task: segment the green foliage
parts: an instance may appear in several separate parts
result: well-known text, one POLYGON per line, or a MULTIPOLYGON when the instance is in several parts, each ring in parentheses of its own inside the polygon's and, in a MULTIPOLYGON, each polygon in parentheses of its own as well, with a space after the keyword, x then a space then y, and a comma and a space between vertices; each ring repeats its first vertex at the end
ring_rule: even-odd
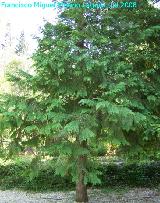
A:
POLYGON ((72 183, 70 178, 66 176, 63 179, 59 176, 53 175, 55 174, 55 170, 54 163, 52 162, 48 164, 44 163, 46 164, 41 163, 41 164, 38 168, 34 168, 38 165, 30 161, 28 162, 24 161, 21 161, 10 164, 5 166, 1 165, 0 168, 0 177, 1 175, 0 182, 1 188, 4 189, 19 188, 27 190, 41 191, 50 190, 59 190, 65 189, 65 190, 73 188, 73 183, 72 183))
MULTIPOLYGON (((66 190, 71 189, 75 186, 72 182, 72 178, 67 173, 63 178, 55 174, 55 171, 58 165, 55 165, 55 161, 48 161, 42 162, 36 170, 36 174, 33 175, 33 171, 35 172, 35 169, 33 170, 33 163, 31 163, 31 160, 25 161, 27 160, 21 160, 14 163, 6 165, 0 165, 0 181, 1 189, 21 188, 21 189, 38 191, 61 190, 66 190)), ((98 168, 102 173, 95 171, 92 173, 90 173, 85 177, 92 180, 84 180, 87 182, 93 182, 94 184, 98 184, 98 187, 104 188, 106 187, 123 186, 133 187, 131 186, 139 187, 137 186, 146 187, 153 187, 157 186, 160 182, 160 162, 147 162, 149 163, 136 164, 138 163, 122 164, 119 165, 115 164, 104 164, 99 166, 98 168), (95 174, 97 174, 103 180, 101 183, 95 174)))
POLYGON ((158 162, 148 162, 139 164, 135 163, 125 164, 116 165, 114 164, 106 166, 107 165, 103 165, 101 170, 103 171, 102 174, 101 179, 103 179, 101 186, 114 186, 118 185, 129 186, 134 186, 149 187, 156 186, 160 184, 160 163, 158 162))
POLYGON ((52 156, 56 153, 57 157, 57 165, 56 174, 64 175, 69 174, 72 176, 72 180, 76 182, 80 174, 84 174, 85 183, 99 183, 98 174, 95 169, 96 167, 95 158, 99 141, 103 141, 117 146, 120 152, 132 157, 141 158, 142 154, 158 157, 159 149, 159 134, 154 125, 159 125, 160 121, 160 89, 159 70, 160 59, 157 53, 160 53, 159 38, 159 18, 160 14, 159 10, 152 7, 146 1, 142 1, 139 8, 129 10, 123 9, 111 9, 107 13, 102 10, 66 9, 59 15, 59 20, 57 24, 46 23, 42 31, 43 37, 38 40, 38 48, 33 56, 34 64, 35 74, 31 75, 22 71, 9 76, 8 80, 19 88, 20 92, 1 96, 0 105, 0 110, 4 119, 0 122, 5 124, 6 128, 9 132, 9 138, 10 142, 7 148, 10 156, 20 152, 27 146, 35 146, 39 156, 47 155, 52 156), (82 158, 86 159, 85 163, 78 164, 82 158))
POLYGON ((95 137, 95 135, 90 129, 86 128, 84 129, 83 129, 80 135, 80 141, 89 140, 90 138, 95 137))
POLYGON ((15 53, 18 55, 25 54, 27 49, 25 37, 25 34, 23 30, 20 34, 19 40, 17 46, 16 44, 15 53))

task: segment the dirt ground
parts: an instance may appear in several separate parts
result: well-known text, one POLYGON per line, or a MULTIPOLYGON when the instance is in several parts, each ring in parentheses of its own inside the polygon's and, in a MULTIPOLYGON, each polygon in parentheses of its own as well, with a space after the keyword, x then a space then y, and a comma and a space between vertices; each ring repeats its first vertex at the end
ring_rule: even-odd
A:
MULTIPOLYGON (((92 190, 88 190, 89 198, 89 203, 160 203, 160 191, 157 189, 137 188, 133 189, 131 189, 125 192, 116 192, 112 191, 108 192, 104 190, 98 190, 96 189, 92 190)), ((74 203, 74 199, 75 193, 74 191, 68 192, 60 192, 40 193, 33 193, 16 190, 8 190, 4 191, 0 190, 0 203, 74 203)))

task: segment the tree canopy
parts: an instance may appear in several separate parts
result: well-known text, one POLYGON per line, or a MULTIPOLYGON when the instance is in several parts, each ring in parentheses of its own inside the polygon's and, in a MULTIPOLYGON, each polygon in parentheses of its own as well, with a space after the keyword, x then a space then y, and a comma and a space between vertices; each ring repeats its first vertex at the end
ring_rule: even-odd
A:
POLYGON ((96 150, 98 145, 101 140, 118 146, 119 152, 135 157, 148 156, 150 150, 150 155, 158 158, 160 154, 158 150, 159 149, 160 103, 160 79, 159 75, 160 71, 159 44, 160 28, 159 24, 160 20, 160 14, 159 10, 151 6, 145 0, 140 2, 138 8, 113 9, 96 9, 68 8, 61 12, 58 23, 54 25, 47 23, 42 31, 44 37, 39 40, 38 48, 33 56, 35 73, 31 74, 21 70, 16 73, 8 75, 8 80, 19 87, 20 93, 18 94, 14 93, 5 95, 1 95, 1 127, 4 131, 5 128, 9 129, 11 141, 9 147, 10 154, 21 150, 26 146, 36 146, 39 155, 48 155, 53 156, 57 152, 57 168, 56 173, 62 175, 71 174, 73 179, 77 184, 76 188, 77 192, 76 196, 76 200, 80 202, 87 201, 86 184, 91 183, 96 184, 100 181, 98 177, 99 173, 96 168, 96 150))

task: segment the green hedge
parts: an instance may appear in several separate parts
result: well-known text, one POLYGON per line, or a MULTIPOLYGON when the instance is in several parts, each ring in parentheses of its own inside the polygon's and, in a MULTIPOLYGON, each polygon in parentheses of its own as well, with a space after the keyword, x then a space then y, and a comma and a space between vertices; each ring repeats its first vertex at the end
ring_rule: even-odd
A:
POLYGON ((101 180, 103 180, 101 186, 114 186, 118 185, 129 186, 144 186, 149 187, 156 186, 160 184, 160 162, 150 162, 152 163, 135 164, 131 164, 115 165, 101 166, 102 176, 101 175, 101 180))
POLYGON ((69 177, 62 178, 62 177, 54 175, 54 171, 52 167, 50 165, 42 166, 37 170, 35 169, 32 169, 31 164, 27 163, 22 162, 24 163, 19 163, 7 165, 5 166, 1 165, 0 168, 0 185, 1 189, 21 188, 21 189, 38 191, 67 189, 68 188, 73 188, 74 186, 69 177), (34 170, 32 171, 34 172, 35 170, 37 171, 37 175, 36 175, 30 171, 34 170))
MULTIPOLYGON (((20 188, 31 190, 39 191, 52 190, 73 189, 75 185, 71 181, 70 176, 64 178, 54 175, 54 171, 53 167, 49 164, 44 164, 46 165, 40 167, 38 171, 37 175, 30 178, 29 172, 31 168, 29 163, 21 163, 11 164, 6 166, 0 165, 0 185, 1 189, 20 188)), ((102 173, 101 178, 102 182, 100 187, 117 186, 147 186, 145 187, 157 186, 160 182, 160 162, 151 162, 153 163, 137 164, 128 164, 118 165, 114 164, 106 165, 101 165, 99 168, 102 173)))

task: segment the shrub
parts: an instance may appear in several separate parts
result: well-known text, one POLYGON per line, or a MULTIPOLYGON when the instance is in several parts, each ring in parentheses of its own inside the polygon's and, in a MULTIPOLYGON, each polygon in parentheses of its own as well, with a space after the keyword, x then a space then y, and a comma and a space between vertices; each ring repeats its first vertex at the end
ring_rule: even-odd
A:
MULTIPOLYGON (((32 171, 32 167, 30 162, 18 162, 14 164, 13 163, 5 166, 0 164, 0 183, 1 189, 19 188, 24 189, 38 191, 71 189, 75 186, 72 182, 70 176, 63 178, 54 174, 55 170, 54 169, 54 162, 46 162, 36 169, 36 176, 34 173, 31 177, 32 171)), ((102 173, 101 177, 102 183, 98 187, 122 186, 147 186, 145 187, 157 186, 160 182, 160 162, 150 162, 152 163, 135 164, 137 163, 129 164, 119 164, 121 165, 113 164, 105 164, 99 166, 99 169, 102 173)))
POLYGON ((112 186, 116 185, 131 186, 148 186, 146 187, 157 186, 160 182, 160 162, 149 162, 151 163, 135 164, 137 163, 129 164, 124 164, 118 165, 114 164, 110 165, 104 165, 100 166, 100 170, 102 171, 102 175, 101 178, 102 182, 101 186, 112 186))

